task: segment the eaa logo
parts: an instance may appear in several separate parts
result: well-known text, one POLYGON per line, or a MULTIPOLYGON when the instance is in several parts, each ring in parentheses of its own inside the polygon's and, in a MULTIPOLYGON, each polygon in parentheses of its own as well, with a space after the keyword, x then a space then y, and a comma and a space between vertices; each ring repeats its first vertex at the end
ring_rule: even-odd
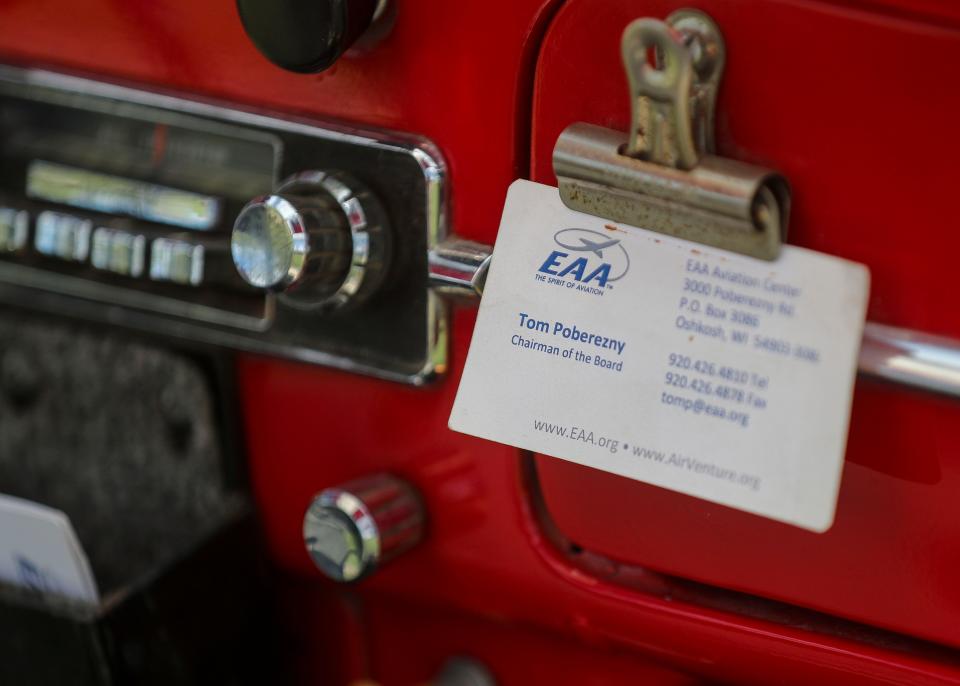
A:
POLYGON ((555 243, 563 250, 553 250, 537 271, 541 273, 565 279, 570 279, 585 285, 595 285, 602 288, 626 275, 630 265, 630 259, 619 238, 613 238, 609 235, 596 231, 578 228, 569 228, 558 231, 554 236, 555 243))

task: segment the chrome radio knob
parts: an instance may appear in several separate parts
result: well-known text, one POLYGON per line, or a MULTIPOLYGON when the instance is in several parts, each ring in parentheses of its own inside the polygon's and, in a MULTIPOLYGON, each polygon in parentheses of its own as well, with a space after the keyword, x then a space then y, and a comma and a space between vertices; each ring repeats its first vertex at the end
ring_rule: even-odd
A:
POLYGON ((399 478, 384 473, 325 490, 315 496, 305 514, 303 525, 303 535, 306 548, 316 566, 328 577, 339 582, 354 581, 368 574, 379 566, 414 546, 422 539, 425 521, 423 506, 419 497, 411 486, 399 478))
POLYGON ((343 173, 303 172, 287 179, 271 194, 259 197, 248 203, 237 216, 231 238, 231 251, 234 264, 241 278, 254 287, 280 293, 290 302, 332 308, 362 302, 376 291, 385 277, 390 257, 390 236, 384 211, 375 196, 358 181, 343 173))

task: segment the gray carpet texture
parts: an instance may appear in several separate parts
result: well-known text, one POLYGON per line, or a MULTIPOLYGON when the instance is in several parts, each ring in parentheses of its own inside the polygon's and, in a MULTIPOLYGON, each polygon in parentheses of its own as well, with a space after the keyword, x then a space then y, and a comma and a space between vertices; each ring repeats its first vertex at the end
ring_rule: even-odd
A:
POLYGON ((0 311, 0 492, 40 502, 67 512, 87 553, 102 595, 148 577, 189 550, 244 506, 244 496, 224 489, 213 393, 206 374, 189 358, 112 332, 0 311))

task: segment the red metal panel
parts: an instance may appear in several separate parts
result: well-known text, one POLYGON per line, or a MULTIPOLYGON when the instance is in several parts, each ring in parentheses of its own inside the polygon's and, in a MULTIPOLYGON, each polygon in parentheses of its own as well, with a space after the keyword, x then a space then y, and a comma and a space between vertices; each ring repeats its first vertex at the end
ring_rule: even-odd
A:
POLYGON ((411 686, 429 684, 451 657, 464 657, 485 666, 500 685, 569 684, 592 686, 626 683, 648 686, 693 686, 704 681, 669 669, 628 649, 587 643, 531 625, 519 625, 508 618, 486 618, 381 594, 358 595, 342 588, 333 591, 296 579, 284 578, 281 585, 284 602, 292 614, 279 648, 287 655, 282 672, 305 684, 351 684, 360 682, 385 686, 411 686), (310 664, 299 666, 293 656, 306 651, 314 658, 310 664))
POLYGON ((596 645, 587 645, 569 638, 503 621, 477 618, 442 609, 406 604, 390 597, 374 596, 362 611, 369 635, 370 673, 376 680, 392 685, 427 684, 451 656, 465 656, 485 665, 498 684, 576 684, 580 686, 600 686, 612 684, 642 684, 646 686, 693 686, 704 681, 667 670, 629 652, 596 645))
MULTIPOLYGON (((953 218, 960 139, 950 134, 960 102, 960 91, 948 85, 960 48, 960 30, 812 2, 735 3, 707 0, 696 5, 711 14, 724 32, 729 54, 718 106, 718 153, 778 168, 791 180, 795 200, 789 242, 866 263, 872 270, 871 320, 960 337, 952 276, 960 242, 953 218)), ((960 422, 960 402, 891 390, 861 379, 858 383, 836 525, 821 536, 547 457, 538 460, 547 503, 560 528, 580 545, 618 559, 721 586, 779 599, 960 646, 960 503, 960 449, 954 437, 960 422)), ((558 15, 547 35, 538 65, 534 105, 532 178, 554 184, 550 154, 560 130, 576 120, 626 130, 629 108, 618 48, 623 26, 641 14, 663 18, 683 2, 611 0, 600 13, 589 0, 571 0, 558 15)))

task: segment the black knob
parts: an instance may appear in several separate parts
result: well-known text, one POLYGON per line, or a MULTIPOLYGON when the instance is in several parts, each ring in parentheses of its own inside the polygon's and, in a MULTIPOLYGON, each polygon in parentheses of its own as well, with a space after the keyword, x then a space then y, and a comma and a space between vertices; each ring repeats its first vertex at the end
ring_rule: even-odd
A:
POLYGON ((273 63, 287 70, 302 73, 318 72, 329 68, 371 24, 375 14, 382 10, 384 0, 237 0, 238 11, 246 32, 260 52, 273 63))

